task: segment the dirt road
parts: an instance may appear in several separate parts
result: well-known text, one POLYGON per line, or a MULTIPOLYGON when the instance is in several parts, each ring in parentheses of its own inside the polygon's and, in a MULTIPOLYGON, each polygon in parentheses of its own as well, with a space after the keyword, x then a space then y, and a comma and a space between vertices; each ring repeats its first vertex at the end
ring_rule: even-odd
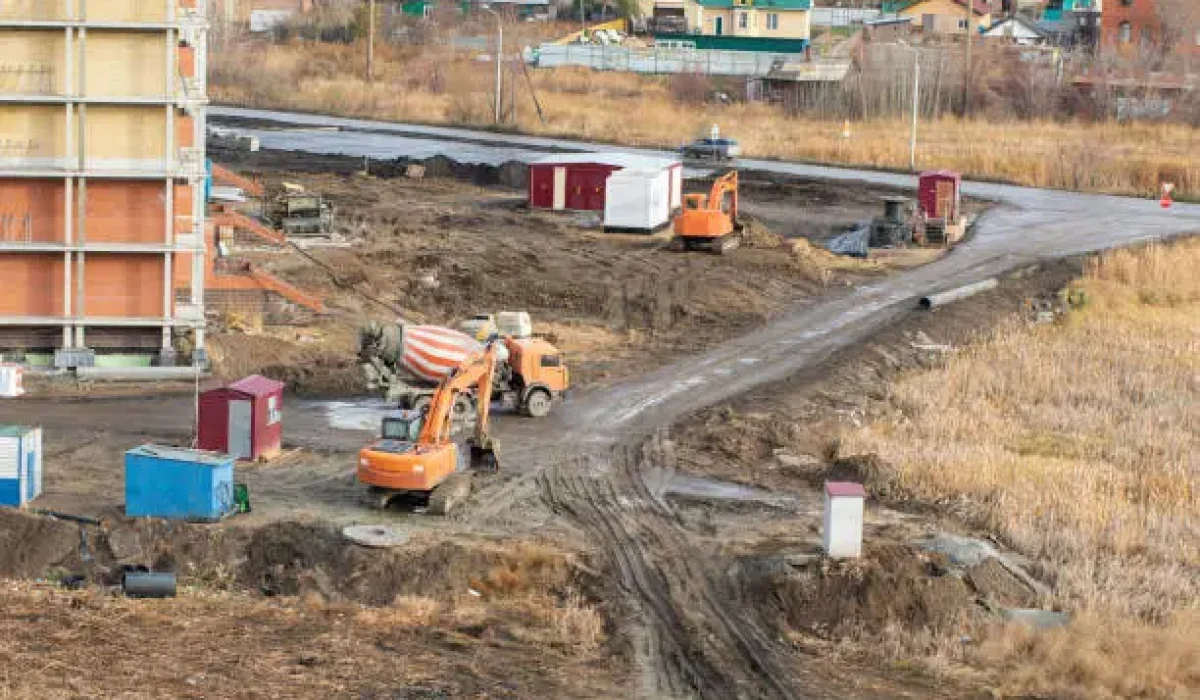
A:
MULTIPOLYGON (((759 330, 643 376, 580 395, 546 421, 503 421, 499 427, 504 463, 512 477, 490 483, 463 516, 477 524, 528 517, 510 512, 534 500, 576 525, 608 561, 632 614, 629 632, 643 662, 642 694, 646 697, 761 698, 851 697, 833 672, 824 672, 774 640, 726 572, 691 544, 691 536, 648 481, 648 474, 670 468, 670 445, 645 439, 701 409, 811 366, 879 330, 923 295, 1003 273, 1041 260, 1200 230, 1200 207, 1186 204, 1164 212, 1155 202, 971 183, 969 193, 1003 202, 981 219, 974 237, 942 260, 786 313, 759 330)), ((352 154, 364 148, 393 157, 402 156, 412 140, 462 159, 464 149, 476 152, 505 148, 504 156, 529 157, 539 148, 590 148, 585 145, 423 127, 399 137, 385 132, 408 127, 365 124, 359 132, 290 132, 285 136, 291 147, 352 154)), ((190 397, 139 401, 29 402, 0 404, 0 421, 39 422, 48 428, 98 425, 129 432, 177 429, 191 412, 190 397)), ((361 435, 330 428, 323 407, 301 405, 293 413, 292 434, 307 442, 353 444, 361 435)), ((913 183, 907 176, 755 161, 754 169, 905 186, 913 183)), ((872 697, 901 696, 908 691, 872 692, 872 697)), ((307 123, 321 125, 321 118, 304 117, 307 123)), ((283 147, 264 138, 265 147, 283 147)))

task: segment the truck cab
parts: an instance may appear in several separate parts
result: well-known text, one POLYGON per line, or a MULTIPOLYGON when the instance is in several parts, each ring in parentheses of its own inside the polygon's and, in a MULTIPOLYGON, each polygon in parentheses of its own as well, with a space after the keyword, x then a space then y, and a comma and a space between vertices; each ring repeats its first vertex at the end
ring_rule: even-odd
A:
POLYGON ((514 373, 519 379, 521 394, 518 398, 518 404, 523 412, 534 417, 542 417, 549 413, 552 401, 560 398, 569 387, 569 371, 561 352, 548 341, 538 338, 510 339, 505 341, 509 352, 508 361, 514 373))

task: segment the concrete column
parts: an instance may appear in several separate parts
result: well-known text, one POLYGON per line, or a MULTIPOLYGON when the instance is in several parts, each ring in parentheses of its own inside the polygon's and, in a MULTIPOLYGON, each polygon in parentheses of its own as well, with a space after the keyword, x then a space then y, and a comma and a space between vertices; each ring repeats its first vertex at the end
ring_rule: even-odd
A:
POLYGON ((85 300, 85 275, 86 255, 83 249, 86 245, 86 217, 87 195, 87 178, 80 178, 78 182, 77 203, 77 226, 79 251, 76 256, 76 286, 75 315, 79 320, 75 328, 75 346, 79 348, 86 347, 84 333, 84 322, 87 310, 85 300))
POLYGON ((169 354, 173 355, 173 348, 171 328, 167 320, 173 318, 173 252, 169 249, 173 248, 175 221, 175 203, 174 190, 175 182, 173 178, 168 177, 165 181, 165 230, 164 239, 169 250, 164 254, 163 291, 163 311, 162 315, 164 320, 162 354, 164 358, 169 354))
POLYGON ((63 234, 65 247, 63 261, 63 287, 62 291, 64 324, 62 329, 63 333, 63 348, 72 348, 72 331, 70 321, 72 314, 72 256, 70 249, 73 240, 74 210, 74 195, 73 178, 67 176, 64 180, 64 223, 63 234))

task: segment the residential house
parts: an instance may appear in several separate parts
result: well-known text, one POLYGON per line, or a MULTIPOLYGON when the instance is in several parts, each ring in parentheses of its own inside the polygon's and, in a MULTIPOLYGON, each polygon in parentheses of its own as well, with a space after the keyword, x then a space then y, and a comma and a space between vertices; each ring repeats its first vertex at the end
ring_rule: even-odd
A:
POLYGON ((807 43, 811 36, 811 20, 812 0, 685 0, 683 7, 689 33, 704 36, 802 40, 807 43))
POLYGON ((1102 11, 1101 28, 1102 44, 1125 51, 1130 51, 1161 46, 1167 41, 1174 42, 1174 48, 1200 55, 1200 2, 1190 5, 1178 2, 1169 3, 1158 0, 1107 0, 1102 11))
POLYGON ((988 39, 1024 46, 1036 46, 1046 44, 1049 40, 1049 34, 1040 28, 1032 21, 1020 15, 1012 15, 998 21, 984 32, 983 36, 988 39))
POLYGON ((896 5, 894 10, 901 16, 910 17, 915 25, 921 27, 926 34, 950 34, 961 33, 968 27, 968 1, 970 5, 971 25, 979 32, 984 31, 992 25, 992 13, 990 5, 982 0, 910 0, 896 5))
MULTIPOLYGON (((1079 46, 1094 50, 1100 41, 1102 8, 1104 0, 1047 0, 1038 26, 1049 35, 1053 42, 1061 46, 1079 46)), ((1119 3, 1124 0, 1108 0, 1119 3)))

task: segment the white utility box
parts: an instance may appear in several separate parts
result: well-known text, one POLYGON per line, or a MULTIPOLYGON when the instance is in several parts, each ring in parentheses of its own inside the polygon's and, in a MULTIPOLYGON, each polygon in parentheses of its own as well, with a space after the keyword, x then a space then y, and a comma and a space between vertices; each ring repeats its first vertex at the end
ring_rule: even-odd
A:
POLYGON ((834 558, 856 558, 861 555, 865 492, 861 484, 849 482, 826 482, 825 490, 823 543, 826 554, 834 558))

